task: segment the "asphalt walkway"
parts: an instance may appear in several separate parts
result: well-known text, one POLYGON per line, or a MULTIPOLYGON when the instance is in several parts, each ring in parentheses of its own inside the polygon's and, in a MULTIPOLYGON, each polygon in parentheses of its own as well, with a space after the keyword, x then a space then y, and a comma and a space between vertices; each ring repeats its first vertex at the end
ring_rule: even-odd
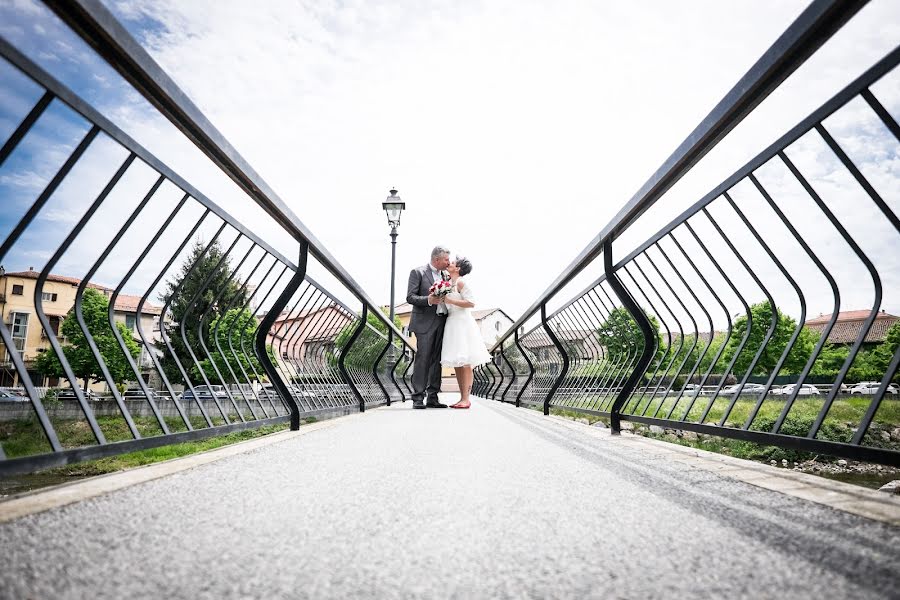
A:
POLYGON ((332 425, 131 487, 0 524, 0 598, 622 598, 900 598, 900 528, 741 481, 620 436, 497 403, 478 400, 470 411, 411 410, 408 403, 341 419, 332 425))

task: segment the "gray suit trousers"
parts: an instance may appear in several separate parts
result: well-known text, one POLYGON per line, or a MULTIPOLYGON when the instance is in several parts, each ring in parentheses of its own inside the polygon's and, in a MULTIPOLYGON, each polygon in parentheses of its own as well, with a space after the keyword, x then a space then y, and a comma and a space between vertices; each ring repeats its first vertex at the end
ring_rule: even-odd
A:
POLYGON ((437 401, 441 386, 441 368, 440 361, 445 321, 445 317, 437 317, 437 323, 427 332, 415 332, 417 352, 414 363, 414 370, 412 375, 413 401, 421 401, 427 397, 428 402, 437 401))

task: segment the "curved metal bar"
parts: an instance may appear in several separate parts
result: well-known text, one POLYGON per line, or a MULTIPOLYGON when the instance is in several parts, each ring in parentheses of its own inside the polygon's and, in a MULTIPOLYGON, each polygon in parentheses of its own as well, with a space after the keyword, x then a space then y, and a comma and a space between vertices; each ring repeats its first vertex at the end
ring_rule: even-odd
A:
MULTIPOLYGON (((124 356, 135 375, 136 380, 149 404, 164 434, 170 434, 167 424, 159 411, 150 389, 142 377, 138 367, 130 353, 115 324, 115 304, 118 297, 125 284, 131 277, 166 230, 167 226, 175 219, 182 208, 186 203, 189 197, 185 194, 170 214, 166 220, 166 227, 162 227, 156 232, 139 257, 122 278, 110 297, 108 305, 108 322, 124 356)), ((187 422, 187 417, 180 404, 172 399, 183 421, 187 422)), ((136 312, 135 325, 141 320, 142 312, 136 312)), ((153 353, 145 343, 144 348, 148 348, 148 353, 153 353)))
MULTIPOLYGON (((258 304, 251 316, 255 319, 259 311, 274 291, 285 274, 289 269, 288 265, 284 264, 281 272, 276 279, 263 298, 258 304)), ((242 331, 239 340, 239 347, 244 354, 249 354, 245 346, 246 331, 242 331)), ((278 414, 278 410, 272 400, 270 392, 263 387, 262 391, 269 403, 275 413, 278 414)), ((257 371, 252 361, 250 361, 249 366, 254 375, 256 381, 261 382, 262 378, 257 371)), ((254 340, 258 334, 261 323, 261 320, 257 320, 257 324, 253 331, 252 335, 254 340)), ((249 305, 251 298, 248 298, 242 309, 245 310, 249 305)), ((257 360, 262 360, 256 353, 256 349, 254 344, 253 353, 257 360)), ((272 266, 273 269, 279 262, 276 256, 275 261, 272 266)), ((290 407, 282 401, 282 405, 290 411, 290 407)), ((268 276, 268 272, 262 280, 263 282, 268 276)))
MULTIPOLYGON (((776 213, 793 236, 823 275, 829 284, 834 298, 832 316, 801 373, 793 390, 784 407, 788 411, 782 410, 783 418, 781 414, 770 432, 778 433, 782 424, 801 389, 801 385, 805 380, 826 342, 840 309, 840 292, 836 282, 830 272, 808 245, 790 221, 759 182, 752 172, 748 177, 772 209, 776 213)), ((775 376, 780 370, 792 349, 795 338, 792 338, 792 343, 788 344, 781 359, 775 367, 763 393, 762 398, 768 393, 775 376)), ((797 326, 801 328, 805 322, 805 309, 797 326)))
MULTIPOLYGON (((160 335, 179 371, 192 394, 193 401, 197 404, 199 409, 206 419, 209 426, 214 426, 197 394, 192 382, 173 347, 168 337, 165 325, 165 318, 172 301, 177 295, 196 267, 216 241, 221 233, 227 225, 224 221, 210 242, 189 268, 180 282, 173 290, 165 302, 160 315, 160 335)), ((226 424, 230 424, 229 420, 214 394, 210 394, 219 409, 226 424)), ((186 238, 181 247, 187 244, 190 238, 186 238)), ((172 261, 177 257, 173 256, 172 261)), ((147 293, 149 296, 150 289, 147 293)))
POLYGON ((621 303, 630 313, 632 318, 638 325, 644 337, 644 348, 636 368, 632 370, 628 378, 619 393, 610 410, 610 427, 612 434, 619 434, 621 430, 621 409, 639 380, 648 367, 651 360, 656 351, 656 338, 649 321, 643 311, 636 303, 618 279, 612 265, 612 251, 611 242, 607 241, 604 247, 604 265, 607 281, 621 303))
MULTIPOLYGON (((68 235, 47 262, 38 277, 35 286, 33 301, 37 317, 41 324, 53 349, 64 368, 70 367, 58 339, 52 329, 43 307, 42 291, 51 271, 84 228, 115 187, 136 158, 133 154, 129 154, 115 173, 94 201, 87 209, 68 235)), ((93 429, 95 425, 99 428, 92 411, 88 408, 86 400, 79 402, 89 424, 93 429)), ((74 392, 78 386, 73 378, 68 378, 74 392)), ((79 389, 76 393, 76 397, 82 396, 79 389)))
MULTIPOLYGON (((727 333, 716 354, 711 361, 708 369, 695 389, 686 409, 679 420, 684 421, 689 414, 707 381, 725 349, 731 337, 732 327, 731 317, 727 308, 714 288, 696 265, 672 232, 670 237, 688 263, 704 284, 707 289, 719 305, 727 321, 727 333)), ((693 235, 711 262, 715 265, 722 277, 731 283, 715 259, 690 226, 689 222, 685 221, 685 226, 693 235)), ((714 326, 710 317, 710 342, 705 349, 698 362, 699 366, 711 346, 715 336, 714 326)), ((737 295, 736 289, 732 284, 732 288, 737 295)))
MULTIPOLYGON (((200 227, 211 212, 207 208, 198 220, 150 285, 146 289, 139 302, 136 309, 138 314, 143 313, 143 307, 151 293, 200 227)), ((154 352, 150 352, 150 357, 162 379, 170 396, 175 403, 184 419, 188 431, 192 431, 193 427, 186 415, 168 378, 158 358, 154 352)), ((165 306, 159 315, 160 337, 184 377, 184 370, 168 339, 165 335, 165 306)), ((136 326, 139 334, 145 346, 149 347, 150 342, 144 331, 141 321, 137 319, 136 326)), ((197 402, 200 411, 208 426, 212 428, 213 424, 202 404, 197 402)))
MULTIPOLYGON (((801 288, 756 229, 727 193, 723 195, 754 237, 782 274, 788 281, 798 297, 801 309, 800 318, 790 339, 770 376, 765 389, 758 399, 744 424, 744 429, 749 429, 763 404, 768 390, 782 367, 800 334, 806 319, 806 302, 801 288)), ((736 400, 743 385, 757 364, 755 360, 748 368, 748 373, 735 395, 736 400)), ((766 345, 770 342, 770 338, 765 340, 757 354, 756 361, 760 358, 766 345)), ((777 319, 778 310, 773 301, 771 307, 773 314, 773 319, 777 319)))
MULTIPOLYGON (((213 306, 217 306, 222 297, 236 277, 238 273, 257 246, 253 241, 247 252, 229 276, 225 283, 219 290, 213 300, 207 307, 200 316, 197 327, 198 337, 204 352, 209 360, 233 404, 235 404, 234 399, 223 376, 205 342, 204 329, 204 322, 213 306)), ((254 419, 258 420, 259 416, 253 408, 245 393, 241 387, 238 379, 227 357, 222 350, 217 337, 219 325, 228 313, 223 306, 220 310, 213 333, 213 341, 219 355, 223 360, 233 380, 238 386, 238 391, 246 404, 254 419)), ((246 289, 246 285, 242 284, 238 290, 241 294, 246 289)), ((235 323, 236 318, 232 320, 229 332, 235 323)))
POLYGON ((543 402, 543 413, 548 416, 551 401, 556 391, 561 384, 567 373, 569 365, 569 360, 564 348, 548 324, 546 316, 546 305, 541 305, 541 322, 550 340, 561 355, 563 363, 560 372, 551 386, 543 402))
POLYGON ((26 134, 37 121, 55 97, 50 91, 46 91, 0 149, 0 166, 2 166, 26 134))
POLYGON ((521 344, 518 331, 514 332, 514 342, 519 349, 527 364, 529 369, 529 374, 525 382, 517 394, 515 403, 516 407, 520 407, 521 403, 521 397, 531 383, 535 373, 534 365, 533 364, 527 353, 521 344))
MULTIPOLYGON (((199 288, 188 304, 183 315, 180 320, 179 327, 181 337, 190 356, 209 391, 212 398, 221 411, 226 423, 230 422, 216 395, 213 391, 213 387, 189 341, 187 335, 186 325, 196 303, 207 289, 212 280, 217 274, 242 236, 238 233, 229 248, 225 251, 206 277, 201 283, 199 288)), ((239 420, 245 423, 245 419, 231 395, 226 391, 229 400, 232 404, 239 420)), ((227 224, 223 223, 222 227, 216 235, 216 237, 205 250, 203 256, 210 250, 221 232, 227 224)), ((190 273, 200 263, 201 257, 192 265, 190 273)), ((189 280, 190 274, 186 274, 184 281, 189 280)), ((222 380, 220 373, 218 380, 222 380)), ((202 342, 201 346, 206 347, 202 342)))
MULTIPOLYGON (((635 403, 635 407, 631 414, 636 414, 641 408, 641 404, 646 396, 663 363, 668 357, 672 349, 672 338, 671 329, 662 314, 656 307, 649 295, 640 284, 637 279, 631 271, 628 264, 624 264, 620 270, 628 276, 634 286, 640 293, 647 302, 653 312, 659 320, 665 330, 667 339, 664 350, 661 346, 659 339, 654 344, 659 347, 654 358, 661 353, 661 355, 655 362, 653 372, 648 379, 635 403)), ((652 393, 647 404, 641 414, 642 416, 648 408, 653 399, 652 393)), ((641 271, 645 281, 649 284, 645 274, 641 271)))
MULTIPOLYGON (((681 300, 681 294, 675 294, 677 300, 688 316, 694 329, 694 341, 678 368, 675 375, 666 391, 665 399, 668 399, 669 394, 692 354, 699 344, 700 338, 699 328, 693 314, 681 300)), ((688 284, 658 241, 655 246, 678 279, 707 317, 711 332, 713 328, 711 317, 693 290, 688 284)), ((670 418, 682 397, 684 388, 682 387, 665 418, 670 418)), ((698 358, 685 381, 690 381, 703 358, 702 353, 698 358)), ((663 278, 668 288, 674 293, 674 290, 667 280, 663 278)))
MULTIPOLYGON (((402 340, 400 346, 400 354, 391 367, 389 372, 391 380, 398 391, 401 397, 401 402, 405 402, 407 398, 401 386, 398 382, 396 376, 396 370, 402 360, 403 355, 404 357, 403 349, 402 340)), ((391 336, 393 339, 393 332, 391 332, 391 336)))
POLYGON ((383 351, 379 354, 374 363, 373 368, 373 375, 386 398, 386 405, 390 407, 391 401, 390 396, 378 377, 378 369, 381 361, 392 346, 393 338, 393 331, 388 330, 389 333, 387 343, 383 351))
MULTIPOLYGON (((239 356, 233 347, 233 330, 245 309, 243 307, 237 310, 235 319, 233 319, 226 336, 230 353, 241 372, 245 381, 248 386, 265 418, 270 417, 256 390, 252 379, 248 375, 239 356)), ((262 248, 262 255, 240 289, 239 294, 235 294, 222 309, 224 315, 234 309, 235 300, 246 293, 250 282, 269 254, 266 250, 262 248)), ((225 357, 219 339, 219 330, 222 319, 219 319, 214 330, 213 335, 219 354, 225 357)), ((248 324, 254 318, 251 314, 250 319, 241 321, 241 333, 245 331, 248 324)), ((261 280, 261 284, 278 263, 275 258, 265 276, 261 280)), ((239 379, 230 366, 230 362, 226 357, 226 361, 235 379, 239 379)), ((255 292, 248 295, 245 304, 249 304, 255 292)), ((244 353, 245 360, 252 363, 252 358, 244 353)))
POLYGON ((299 251, 298 268, 294 273, 287 285, 262 320, 256 334, 254 346, 258 357, 270 381, 290 410, 290 430, 299 430, 300 411, 288 387, 279 375, 277 370, 272 363, 266 350, 266 338, 274 321, 280 314, 304 280, 306 274, 308 251, 308 247, 305 242, 301 242, 299 251))
MULTIPOLYGON (((90 350, 95 359, 124 418, 134 439, 140 439, 141 436, 128 410, 102 355, 84 318, 82 302, 85 290, 90 280, 131 225, 154 195, 165 179, 160 176, 117 233, 88 271, 77 288, 74 306, 74 314, 88 344, 90 350)), ((37 309, 41 301, 39 295, 35 300, 37 309)), ((42 281, 40 286, 36 286, 36 294, 43 285, 42 281)))
POLYGON ((510 382, 507 387, 504 391, 500 398, 501 402, 506 402, 506 395, 509 391, 511 387, 515 384, 516 380, 516 374, 515 369, 512 364, 506 356, 501 346, 500 354, 502 359, 506 362, 510 369, 511 373, 511 378, 510 382))
MULTIPOLYGON (((636 259, 633 263, 677 325, 679 332, 677 349, 672 354, 670 359, 652 392, 648 401, 642 414, 643 417, 653 404, 654 399, 658 396, 659 388, 663 384, 671 369, 677 360, 684 344, 684 331, 681 323, 665 299, 644 271, 640 264, 636 259)), ((672 346, 671 336, 671 332, 669 332, 669 345, 672 346)), ((649 257, 644 252, 643 256, 645 260, 649 260, 649 257)))
POLYGON ((365 400, 357 388, 355 383, 348 372, 345 365, 345 360, 347 355, 352 349, 352 347, 366 325, 367 320, 368 307, 363 304, 363 310, 359 323, 344 347, 341 352, 338 361, 338 365, 346 383, 348 383, 359 404, 360 413, 365 411, 365 400))

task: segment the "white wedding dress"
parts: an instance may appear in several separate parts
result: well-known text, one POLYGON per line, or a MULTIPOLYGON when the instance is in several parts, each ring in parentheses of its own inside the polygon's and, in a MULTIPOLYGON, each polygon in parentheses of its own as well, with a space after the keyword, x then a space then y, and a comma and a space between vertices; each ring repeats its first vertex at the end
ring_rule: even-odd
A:
MULTIPOLYGON (((491 357, 486 348, 485 344, 473 315, 471 308, 463 308, 447 303, 448 314, 445 325, 440 363, 444 367, 477 366, 490 361, 491 357)), ((454 285, 448 297, 454 299, 475 302, 471 287, 468 283, 463 280, 464 286, 461 294, 454 285)))

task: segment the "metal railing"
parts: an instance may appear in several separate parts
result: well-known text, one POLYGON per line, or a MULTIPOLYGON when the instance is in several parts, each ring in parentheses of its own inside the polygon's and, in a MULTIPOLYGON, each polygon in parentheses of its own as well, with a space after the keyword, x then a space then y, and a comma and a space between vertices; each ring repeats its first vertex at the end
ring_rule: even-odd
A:
POLYGON ((493 347, 494 363, 476 369, 475 393, 501 401, 540 407, 548 415, 553 408, 608 417, 614 434, 627 421, 888 464, 900 465, 900 395, 893 386, 900 361, 900 323, 878 347, 866 342, 886 298, 895 303, 898 291, 891 261, 900 250, 896 176, 877 168, 896 155, 900 127, 884 104, 884 94, 895 102, 896 78, 889 79, 900 58, 898 47, 621 260, 615 258, 621 235, 793 71, 866 3, 819 1, 805 11, 617 215, 493 347), (869 289, 871 305, 860 319, 852 343, 841 346, 827 342, 853 286, 869 289), (604 273, 549 316, 546 308, 578 274, 599 263, 604 273), (817 337, 805 327, 812 301, 819 305, 828 298, 827 322, 817 337), (821 389, 803 382, 823 371, 831 381, 821 389), (862 378, 879 380, 860 393, 845 384, 862 378), (887 150, 879 156, 861 151, 874 139, 887 150), (777 376, 793 373, 793 386, 775 386, 777 376), (880 93, 875 87, 884 78, 891 80, 880 93), (523 326, 535 320, 539 323, 525 333, 523 326))
MULTIPOLYGON (((27 173, 38 153, 65 149, 65 143, 49 144, 42 128, 63 121, 78 137, 34 196, 16 204, 23 207, 0 244, 0 262, 6 265, 6 276, 35 281, 30 327, 38 326, 51 348, 37 357, 10 352, 14 375, 33 412, 26 421, 38 424, 40 440, 8 439, 0 446, 0 476, 285 422, 296 430, 303 418, 354 411, 407 398, 414 348, 359 286, 98 1, 46 4, 220 167, 268 217, 267 229, 284 229, 293 241, 287 257, 256 231, 212 201, 99 112, 4 39, 0 39, 1 66, 17 73, 40 98, 17 116, 19 124, 0 146, 0 167, 9 175, 27 173), (73 195, 93 198, 77 210, 76 222, 57 245, 38 225, 55 209, 60 197, 73 195), (50 280, 77 286, 71 308, 56 335, 44 308, 41 295, 50 280), (134 312, 136 331, 153 364, 149 372, 136 363, 139 347, 130 330, 115 321, 116 304, 127 291, 140 290, 134 312), (47 375, 53 371, 68 387, 50 394, 33 384, 35 370, 47 375), (10 269, 30 252, 51 256, 39 271, 10 269), (62 279, 55 268, 75 254, 87 267, 62 279), (111 263, 125 267, 110 270, 118 279, 109 288, 92 282, 100 269, 111 263), (335 280, 326 286, 308 275, 314 265, 335 280), (141 317, 158 312, 159 332, 146 330, 141 317), (90 382, 106 383, 103 397, 87 390, 90 382), (155 292, 163 299, 163 307, 150 307, 155 292), (339 295, 359 304, 355 311, 339 295)), ((7 348, 14 345, 9 326, 1 324, 0 337, 7 348)))

